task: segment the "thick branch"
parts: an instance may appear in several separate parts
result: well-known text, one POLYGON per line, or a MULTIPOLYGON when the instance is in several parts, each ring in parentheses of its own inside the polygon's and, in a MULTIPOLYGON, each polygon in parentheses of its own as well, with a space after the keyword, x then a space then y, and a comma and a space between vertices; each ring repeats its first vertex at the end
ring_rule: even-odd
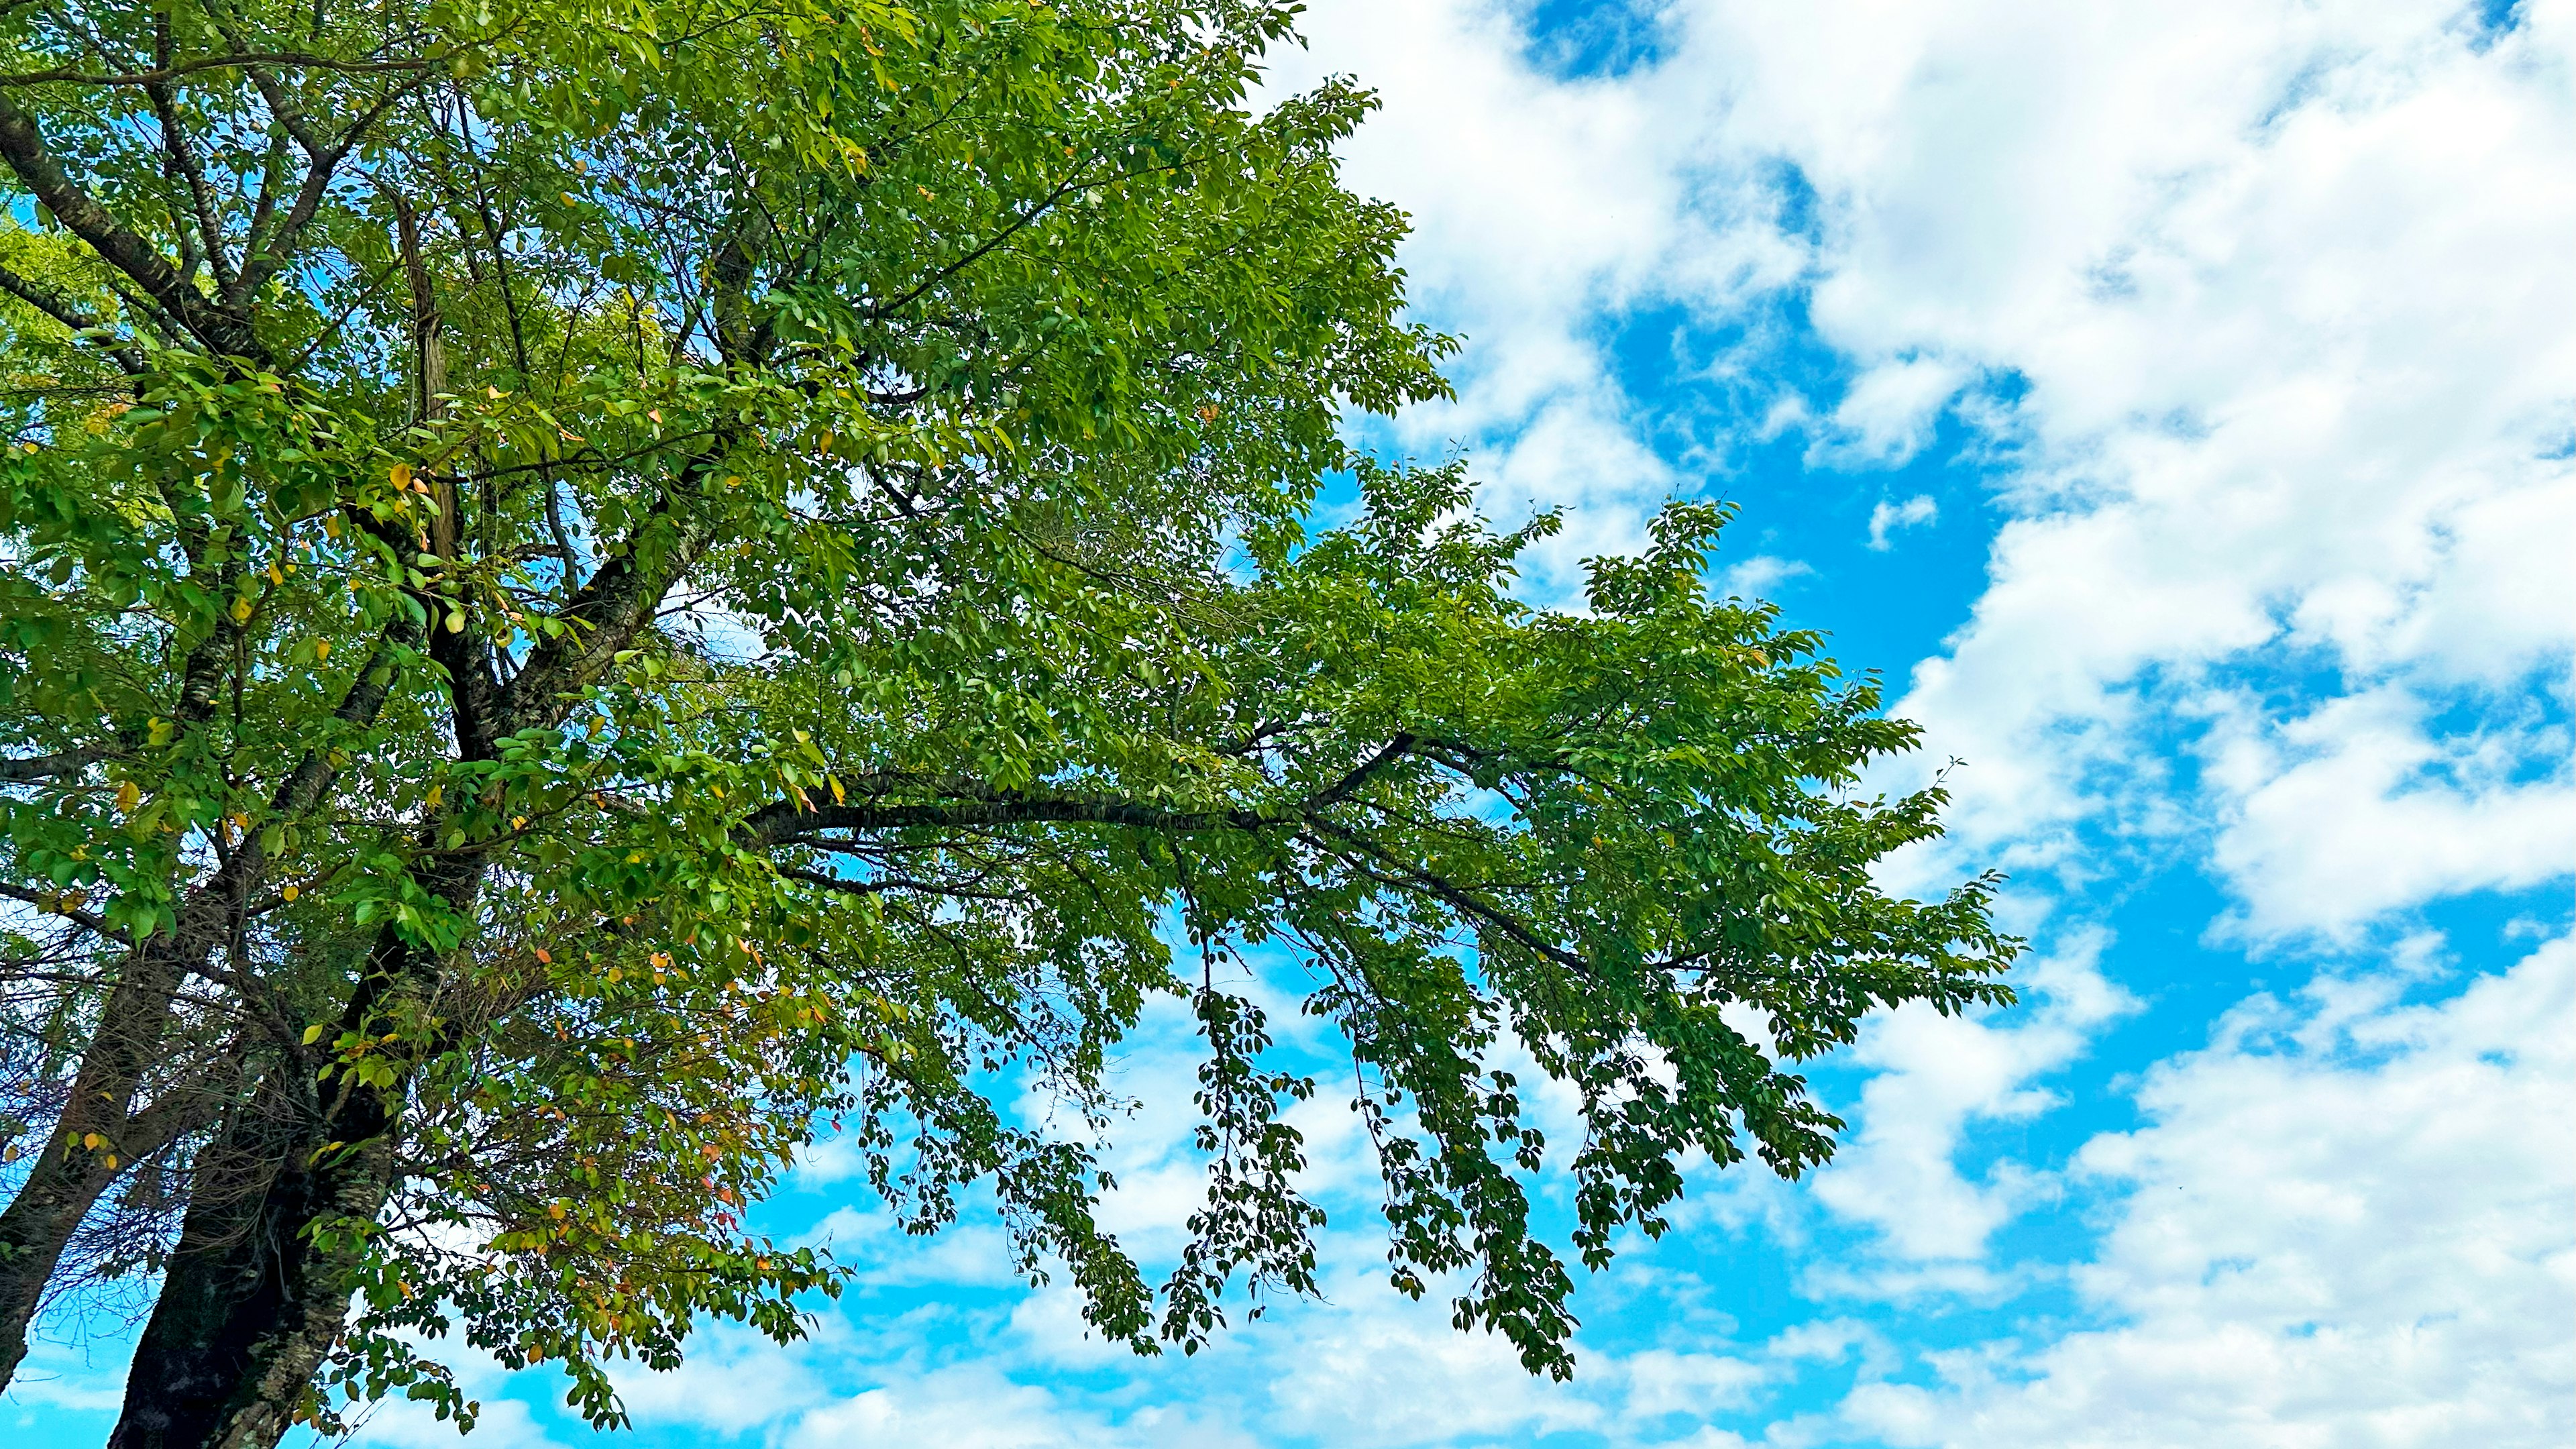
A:
POLYGON ((1319 808, 1344 799, 1382 769, 1407 753, 1416 741, 1410 733, 1397 732, 1383 748, 1332 785, 1314 796, 1307 803, 1307 809, 1319 808))
POLYGON ((56 83, 79 85, 148 87, 207 71, 254 67, 283 67, 324 70, 345 74, 414 73, 439 69, 458 51, 444 52, 436 56, 381 62, 349 61, 302 52, 276 51, 210 56, 139 72, 85 72, 68 68, 13 74, 0 74, 0 90, 56 83))
POLYGON ((222 354, 259 358, 258 344, 246 325, 209 304, 159 251, 120 221, 68 175, 47 146, 32 117, 0 90, 0 153, 24 185, 66 226, 112 268, 126 276, 199 340, 222 354))
POLYGON ((1004 794, 991 798, 912 804, 852 804, 803 808, 777 804, 754 814, 745 824, 747 844, 774 846, 827 829, 865 832, 926 827, 969 828, 1041 823, 1105 825, 1170 833, 1200 833, 1223 830, 1256 832, 1292 823, 1254 810, 1176 810, 1105 796, 1004 794))
POLYGON ((0 759, 0 783, 25 783, 77 772, 113 753, 112 747, 104 745, 93 745, 42 756, 0 759))

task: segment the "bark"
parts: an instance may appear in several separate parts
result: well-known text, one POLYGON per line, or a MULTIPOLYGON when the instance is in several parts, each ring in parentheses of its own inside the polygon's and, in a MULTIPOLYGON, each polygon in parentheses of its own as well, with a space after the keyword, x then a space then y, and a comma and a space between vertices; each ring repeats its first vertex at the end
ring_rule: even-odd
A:
MULTIPOLYGON (((298 1420, 311 1396, 314 1379, 344 1329, 366 1249, 356 1230, 374 1226, 393 1189, 404 1087, 330 1086, 331 1098, 315 1099, 310 1064, 289 1053, 204 1157, 178 1245, 130 1370, 122 1414, 108 1449, 268 1449, 298 1420)), ((434 992, 443 965, 435 954, 404 942, 388 928, 371 954, 368 972, 338 1022, 342 1031, 366 1029, 397 998, 434 992)), ((480 862, 466 862, 432 887, 458 911, 471 911, 485 874, 480 862)))
POLYGON ((344 1318, 362 1250, 347 1242, 317 1245, 311 1229, 349 1219, 372 1224, 390 1187, 392 1110, 383 1093, 354 1090, 331 1111, 315 1116, 292 1062, 281 1064, 202 1161, 179 1245, 132 1363, 123 1413, 108 1442, 113 1449, 193 1449, 197 1446, 274 1445, 289 1427, 344 1318), (339 1132, 358 1134, 356 1149, 317 1158, 315 1151, 339 1132))

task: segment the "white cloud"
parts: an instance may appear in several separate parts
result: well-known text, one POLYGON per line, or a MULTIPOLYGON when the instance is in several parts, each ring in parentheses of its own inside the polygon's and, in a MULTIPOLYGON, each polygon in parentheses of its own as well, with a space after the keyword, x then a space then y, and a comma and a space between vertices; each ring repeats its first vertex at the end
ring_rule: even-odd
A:
POLYGON ((1850 385, 1832 414, 1830 431, 1819 438, 1809 457, 1851 464, 1893 466, 1907 461, 1929 441, 1933 423, 1967 378, 1967 371, 1955 363, 1932 357, 1915 357, 1875 364, 1850 385))
POLYGON ((1119 1417, 1072 1405, 1052 1390, 1012 1380, 989 1364, 965 1364, 898 1378, 804 1415, 775 1440, 786 1449, 836 1449, 887 1444, 934 1444, 946 1449, 1050 1449, 1073 1444, 1109 1446, 1206 1446, 1210 1449, 1232 1449, 1252 1443, 1240 1434, 1182 1411, 1145 1407, 1119 1417))
POLYGON ((1634 78, 1568 81, 1545 74, 1526 52, 1518 7, 1481 0, 1411 0, 1401 5, 1320 3, 1303 18, 1308 53, 1278 59, 1273 86, 1292 90, 1326 74, 1351 73, 1380 94, 1384 106, 1345 150, 1350 185, 1405 207, 1417 226, 1401 257, 1418 310, 1470 344, 1452 368, 1458 402, 1413 410, 1393 430, 1398 446, 1430 454, 1473 443, 1490 506, 1507 515, 1528 507, 1571 506, 1566 531, 1531 550, 1531 586, 1544 596, 1564 597, 1580 584, 1579 559, 1640 544, 1645 520, 1665 497, 1702 489, 1645 443, 1652 424, 1617 380, 1600 324, 1630 306, 1675 300, 1705 311, 1762 295, 1796 279, 1808 249, 1771 226, 1778 200, 1759 178, 1700 167, 1696 153, 1708 119, 1703 106, 1677 106, 1652 69, 1634 78))
POLYGON ((1946 1382, 1933 1388, 1878 1382, 1856 1389, 1842 1408, 1846 1424, 1895 1445, 2058 1446, 2339 1444, 2553 1449, 2576 1428, 2576 1362, 2567 1355, 2567 1324, 2576 1321, 2576 1229, 2566 1210, 2576 1186, 2576 1038, 2576 953, 2564 938, 2437 1006, 2392 1005, 2389 978, 2320 978, 2298 1006, 2258 999, 2230 1016, 2212 1047, 2156 1067, 2138 1093, 2147 1126, 2095 1138, 2077 1157, 2077 1172, 2125 1189, 2100 1252, 2073 1280, 2105 1326, 2042 1343, 2003 1342, 1937 1360, 1946 1382))
MULTIPOLYGON (((1562 592, 1580 556, 1629 544, 1662 496, 1708 485, 1686 467, 1724 468, 1723 447, 1649 448, 1655 427, 1617 382, 1604 327, 1649 305, 1756 331, 1723 370, 1755 389, 1764 432, 1804 428, 1815 459, 1853 468, 1911 457, 1946 407, 2010 453, 1990 587, 1944 656, 1924 663, 1902 708, 1932 727, 1930 759, 1961 755, 1959 839, 1980 863, 2065 864, 2088 827, 2169 825, 2208 848, 2196 818, 2250 818, 2256 802, 2230 795, 2174 810, 2169 778, 2132 776, 2132 759, 2219 713, 2211 669, 2339 667, 2359 694, 2383 686, 2516 692, 2536 669, 2561 681, 2576 637, 2576 580, 2556 559, 2576 527, 2576 272, 2554 261, 2576 243, 2576 115, 2568 81, 2576 3, 2528 0, 2498 36, 2450 0, 2056 9, 1980 0, 1935 5, 1684 0, 1659 10, 1662 59, 1615 77, 1562 80, 1532 62, 1514 5, 1448 0, 1390 6, 1319 4, 1306 73, 1349 69, 1382 89, 1388 105, 1350 148, 1354 184, 1407 205, 1420 229, 1404 255, 1425 312, 1468 335, 1459 405, 1419 410, 1397 429, 1415 444, 1472 444, 1497 505, 1575 504, 1568 532, 1532 558, 1534 588, 1562 592), (1837 395, 1812 400, 1768 375, 1766 300, 1791 295, 1853 374, 1837 395), (1775 181, 1785 163, 1813 193, 1812 217, 1795 217, 1775 181)), ((2394 879, 2361 916, 2525 878, 2520 866, 2468 864, 2394 879)), ((2275 895, 2244 917, 2267 932, 2347 928, 2275 895)), ((1873 513, 1872 546, 1913 521, 1909 499, 1873 513)))
POLYGON ((2576 790, 2563 766, 2571 745, 2564 728, 2535 727, 2436 734, 2427 724, 2428 701, 2401 689, 2387 686, 2327 702, 2297 718, 2274 719, 2239 701, 2214 737, 2209 772, 2224 805, 2213 860, 2245 905, 2230 925, 2258 939, 2303 929, 2340 936, 2393 906, 2482 886, 2527 887, 2565 873, 2576 860, 2576 790))
POLYGON ((1861 1092, 1856 1135, 1815 1179, 1814 1194, 1832 1213, 1876 1228, 1889 1263, 1821 1266, 1811 1275, 1820 1289, 1902 1297, 1924 1292, 1991 1293, 2004 1285, 1979 1264, 1990 1236, 2025 1204, 2036 1184, 2027 1171, 2006 1163, 1981 1182, 1962 1177, 1954 1161, 1964 1133, 1973 1122, 2025 1120, 2059 1103, 2038 1081, 2078 1057, 2102 1024, 2134 1008, 2135 1003, 2099 971, 2098 956, 2106 941, 2098 931, 2060 930, 2058 950, 2017 972, 2027 1005, 2012 1014, 1946 1017, 1910 1006, 1871 1019, 1849 1059, 1872 1072, 1861 1092))
POLYGON ((1893 547, 1891 536, 1895 531, 1936 522, 1938 515, 1938 504, 1930 495, 1917 494, 1899 503, 1883 500, 1873 507, 1868 523, 1868 546, 1874 551, 1886 551, 1893 547))
POLYGON ((1717 588, 1722 595, 1751 599, 1768 597, 1782 582, 1813 573, 1812 568, 1803 562, 1766 555, 1754 555, 1729 566, 1721 576, 1717 588))
MULTIPOLYGON (((1861 370, 1817 444, 1904 456, 1933 412, 1973 377, 2014 380, 1973 414, 2015 452, 1988 590, 1945 658, 1926 662, 1904 707, 1977 768, 1959 778, 1965 844, 2033 864, 2067 859, 2083 823, 2138 824, 2170 782, 2127 772, 2152 736, 2216 714, 2212 668, 2344 669, 2358 698, 2383 688, 2501 691, 2508 705, 2482 728, 2509 754, 2564 757, 2509 704, 2534 669, 2561 679, 2576 629, 2576 581, 2557 559, 2576 528, 2576 472, 2565 447, 2576 394, 2576 274, 2554 260, 2576 242, 2576 144, 2566 62, 2576 6, 2528 3, 2513 34, 2481 38, 2450 4, 2188 5, 2133 11, 2000 5, 1775 7, 1711 2, 1682 7, 1680 66, 1722 76, 1725 147, 1795 162, 1826 216, 1811 300, 1816 327, 1861 370)), ((2245 916, 2261 931, 2331 929, 2438 896, 2565 871, 2566 771, 2514 797, 2535 822, 2343 897, 2267 890, 2245 916)), ((2401 816, 2419 781, 2356 771, 2346 781, 2401 816)), ((2265 802, 2222 792, 2208 812, 2252 827, 2265 802)), ((2421 724, 2395 753, 2425 760, 2451 752, 2421 724)), ((2215 843, 2227 861, 2281 853, 2246 836, 2215 843)), ((2262 874, 2229 870, 2240 890, 2261 891, 2262 874)))

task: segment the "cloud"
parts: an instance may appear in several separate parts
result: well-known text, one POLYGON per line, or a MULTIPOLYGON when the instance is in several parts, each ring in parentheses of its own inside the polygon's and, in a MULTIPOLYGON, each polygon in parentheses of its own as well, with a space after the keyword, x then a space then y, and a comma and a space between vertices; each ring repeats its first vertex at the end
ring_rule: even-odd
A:
POLYGON ((2221 805, 2213 863, 2244 904, 2225 924, 2228 931, 2262 939, 2302 930, 2348 939, 2357 925, 2403 904, 2480 887, 2527 888, 2564 873, 2576 859, 2576 786, 2564 767, 2572 742, 2564 727, 2508 727, 2436 733, 2427 721, 2433 702, 2392 685, 2332 700, 2293 718, 2268 717, 2249 701, 2230 700, 2227 723, 2212 733, 2207 771, 2221 805))
POLYGON ((1329 74, 1352 73, 1381 96, 1382 108, 1345 149, 1348 183, 1406 208, 1416 227, 1400 258, 1418 314, 1469 343, 1451 369, 1458 401, 1413 409, 1381 439, 1416 454, 1472 444, 1489 506, 1508 516, 1533 507, 1569 507, 1566 529, 1526 556, 1530 587, 1541 597, 1564 599, 1580 588, 1582 557, 1639 547, 1654 508, 1669 495, 1703 492, 1705 481, 1652 446, 1657 420, 1619 381, 1604 320, 1676 300, 1703 312, 1767 295, 1797 278, 1808 249, 1771 224, 1778 202, 1761 177, 1705 170, 1696 159, 1706 109, 1675 106, 1664 71, 1651 68, 1624 79, 1571 80, 1548 72, 1528 47, 1519 7, 1476 0, 1415 0, 1399 6, 1320 3, 1302 19, 1308 50, 1274 60, 1273 93, 1297 89, 1329 74))
POLYGON ((1937 416, 1958 392, 1968 373, 1960 365, 1937 358, 1919 357, 1876 364, 1851 383, 1831 415, 1830 427, 1811 450, 1810 459, 1892 466, 1908 461, 1927 444, 1937 416))
POLYGON ((2011 1014, 1947 1017, 1911 1005, 1873 1018, 1848 1056, 1851 1064, 1869 1070, 1856 1115, 1859 1127, 1833 1162, 1815 1176, 1814 1195, 1831 1213, 1876 1228, 1880 1263, 1820 1267, 1812 1276, 1820 1290, 1900 1297, 1926 1292, 1992 1294, 2005 1284, 1981 1265, 1990 1236, 2019 1209, 2036 1185, 2026 1170, 2007 1163, 1981 1182, 1964 1178, 1955 1161, 1965 1130, 1975 1122, 2025 1120, 2060 1103, 2039 1081, 2079 1057, 2101 1025, 2135 1008, 2136 1002, 2101 973, 2098 956, 2108 940, 2099 930, 2058 930, 2055 952, 2020 968, 2020 988, 2031 1004, 2011 1014))
POLYGON ((2564 1334, 2576 1306, 2576 1240, 2565 1207, 2576 1186, 2576 1050, 2564 1027, 2576 1009, 2576 952, 2564 938, 2436 1005, 2401 1005, 2389 976, 2321 977, 2294 1003, 2258 998, 2229 1015, 2211 1047, 2158 1065, 2137 1092, 2146 1126, 2093 1138, 2076 1158, 2076 1173, 2122 1190, 2102 1247, 2072 1280, 2103 1325, 2044 1342, 2001 1341, 1934 1359, 1944 1382, 1930 1387, 1876 1381, 1854 1390, 1840 1409, 1845 1426, 1892 1445, 2042 1446, 2323 1444, 2553 1446, 2565 1443, 2576 1381, 2564 1334))
POLYGON ((1718 590, 1724 595, 1749 599, 1768 597, 1781 584, 1791 579, 1812 574, 1814 570, 1803 562, 1763 554, 1750 557, 1729 566, 1719 579, 1718 590))
MULTIPOLYGON (((1919 667, 1903 709, 1928 725, 1935 758, 1957 753, 1978 767, 1958 778, 1963 844, 2037 864, 2078 859, 2078 831, 2153 829, 2175 782, 2129 765, 2223 716, 2231 669, 2342 670, 2355 701, 2396 689, 2447 708, 2484 708, 2479 748, 2529 761, 2566 755, 2526 702, 2536 674, 2562 696, 2576 624, 2576 581, 2555 559, 2576 518, 2576 466, 2566 442, 2576 410, 2576 274, 2550 260, 2576 232, 2576 129, 2566 126, 2571 5, 2525 4, 2510 34, 2482 32, 2451 5, 2226 6, 2034 13, 2006 5, 1768 7, 1713 2, 1678 7, 1674 66, 1716 76, 1725 148, 1795 167, 1824 217, 1808 303, 1818 333, 1857 368, 1814 438, 1839 457, 1907 457, 1933 413, 2002 378, 1966 415, 2007 456, 1989 588, 1945 654, 1919 667)), ((2567 770, 2515 786, 2516 823, 2488 843, 2340 896, 2269 889, 2247 863, 2307 847, 2260 834, 2277 776, 2227 774, 2199 813, 2233 822, 2234 836, 2186 832, 2248 897, 2244 928, 2267 934, 2339 929, 2446 894, 2516 885, 2566 868, 2567 770)), ((2428 803, 2410 770, 2367 771, 2355 755, 2343 782, 2391 821, 2428 803)), ((2427 706, 2379 759, 2447 757, 2427 706)))
POLYGON ((1117 1416, 1070 1404, 1056 1391, 1011 1379, 989 1364, 969 1363, 897 1379, 805 1414, 775 1439, 785 1449, 838 1449, 894 1443, 939 1445, 946 1449, 1049 1449, 1074 1444, 1109 1446, 1206 1446, 1210 1449, 1235 1449, 1253 1442, 1237 1432, 1184 1411, 1150 1406, 1117 1416))
POLYGON ((1883 500, 1873 507, 1868 524, 1868 547, 1874 551, 1884 552, 1892 548, 1891 534, 1898 530, 1934 523, 1938 516, 1938 504, 1930 495, 1916 494, 1900 503, 1883 500))

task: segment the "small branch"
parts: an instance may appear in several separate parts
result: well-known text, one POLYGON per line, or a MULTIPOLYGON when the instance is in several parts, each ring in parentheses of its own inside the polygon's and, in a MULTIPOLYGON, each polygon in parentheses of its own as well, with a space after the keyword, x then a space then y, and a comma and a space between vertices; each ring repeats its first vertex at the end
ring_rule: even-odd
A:
POLYGON ((58 898, 27 890, 0 882, 0 894, 36 907, 42 912, 69 920, 106 939, 130 945, 127 935, 101 917, 75 906, 68 905, 58 898))
MULTIPOLYGON (((0 287, 74 332, 109 330, 104 321, 89 314, 65 293, 0 264, 0 287)), ((102 343, 103 348, 128 376, 138 376, 145 371, 143 353, 130 342, 102 343)))
POLYGON ((1407 753, 1415 742, 1414 735, 1398 731, 1383 748, 1331 786, 1306 801, 1306 809, 1317 809, 1345 798, 1381 769, 1407 753))

